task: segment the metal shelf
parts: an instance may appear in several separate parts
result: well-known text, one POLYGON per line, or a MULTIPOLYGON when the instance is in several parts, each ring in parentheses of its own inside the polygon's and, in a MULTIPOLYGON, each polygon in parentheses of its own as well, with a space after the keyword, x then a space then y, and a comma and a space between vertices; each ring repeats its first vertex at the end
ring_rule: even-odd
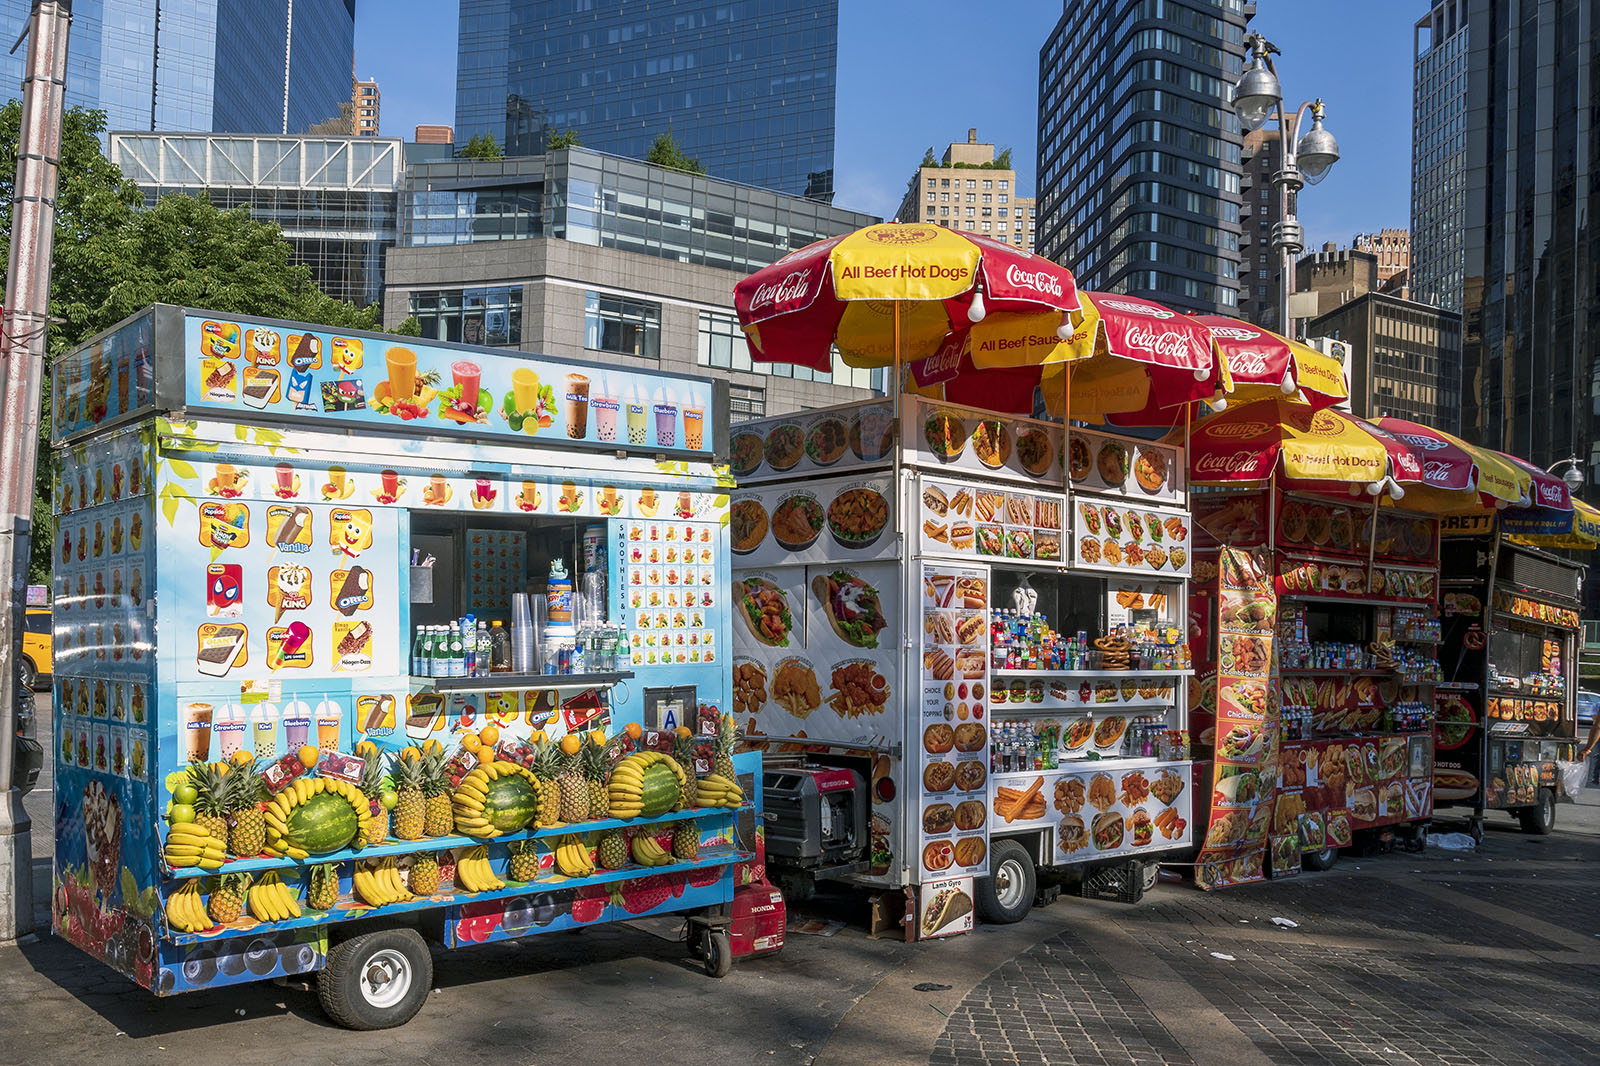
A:
POLYGON ((511 690, 550 690, 610 687, 624 680, 636 677, 632 670, 600 673, 566 674, 500 673, 482 677, 445 678, 410 676, 412 690, 432 689, 441 692, 482 692, 511 690))
POLYGON ((991 677, 1087 679, 1111 681, 1144 678, 1184 678, 1193 676, 1195 670, 1161 669, 1098 670, 1025 670, 991 669, 991 677))

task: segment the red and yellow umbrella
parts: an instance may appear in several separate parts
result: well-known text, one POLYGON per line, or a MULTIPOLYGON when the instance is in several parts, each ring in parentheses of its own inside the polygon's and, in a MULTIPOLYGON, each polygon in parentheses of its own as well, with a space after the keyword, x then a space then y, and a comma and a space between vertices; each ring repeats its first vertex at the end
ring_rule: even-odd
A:
POLYGON ((1289 484, 1326 489, 1330 483, 1371 486, 1423 482, 1423 464, 1413 450, 1389 433, 1357 417, 1332 409, 1318 410, 1280 398, 1239 404, 1197 420, 1190 429, 1190 483, 1205 485, 1261 484, 1279 476, 1289 484))
POLYGON ((1530 480, 1528 506, 1565 511, 1573 510, 1573 502, 1569 488, 1565 480, 1535 466, 1518 457, 1502 452, 1494 452, 1498 456, 1512 464, 1530 480))
POLYGON ((1197 315, 1192 319, 1209 330, 1231 380, 1231 389, 1219 380, 1216 384, 1227 401, 1246 401, 1286 396, 1315 408, 1331 407, 1348 398, 1349 390, 1341 362, 1306 345, 1240 320, 1218 315, 1197 315))
POLYGON ((830 371, 834 344, 850 366, 877 368, 934 357, 953 332, 975 327, 991 316, 1019 313, 1051 336, 1070 325, 1079 308, 1078 291, 1070 271, 1049 260, 979 236, 932 225, 884 223, 809 245, 748 276, 735 286, 736 310, 754 361, 790 363, 830 371))
POLYGON ((1399 418, 1379 417, 1374 423, 1397 437, 1420 455, 1424 469, 1424 483, 1407 496, 1407 506, 1436 513, 1468 512, 1486 507, 1508 507, 1528 501, 1532 479, 1511 460, 1489 449, 1474 446, 1444 431, 1399 418))

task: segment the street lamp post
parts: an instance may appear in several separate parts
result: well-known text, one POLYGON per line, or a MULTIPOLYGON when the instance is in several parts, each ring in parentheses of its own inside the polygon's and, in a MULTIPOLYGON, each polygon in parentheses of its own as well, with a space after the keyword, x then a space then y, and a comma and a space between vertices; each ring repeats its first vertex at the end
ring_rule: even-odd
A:
POLYGON ((1566 467, 1560 476, 1575 496, 1580 491, 1585 483, 1582 461, 1574 453, 1567 459, 1556 462, 1547 468, 1547 473, 1555 473, 1558 467, 1566 467))
POLYGON ((1302 103, 1292 114, 1287 113, 1272 56, 1280 51, 1258 33, 1244 38, 1253 58, 1234 88, 1234 108, 1245 131, 1252 131, 1275 119, 1280 131, 1280 166, 1272 178, 1280 209, 1280 221, 1273 226, 1272 246, 1280 258, 1279 328, 1287 337, 1296 335, 1289 308, 1297 258, 1304 249, 1303 231, 1296 214, 1297 194, 1304 184, 1318 184, 1340 157, 1336 140, 1322 125, 1324 109, 1321 99, 1302 103), (1298 133, 1308 109, 1313 123, 1303 136, 1298 133))

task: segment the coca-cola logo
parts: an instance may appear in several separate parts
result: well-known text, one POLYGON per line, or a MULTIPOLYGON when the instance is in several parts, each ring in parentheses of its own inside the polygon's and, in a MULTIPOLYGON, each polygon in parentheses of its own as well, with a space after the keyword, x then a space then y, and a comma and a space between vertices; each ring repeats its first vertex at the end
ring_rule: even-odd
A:
POLYGON ((1244 421, 1245 422, 1228 423, 1213 425, 1204 429, 1200 435, 1213 439, 1246 439, 1263 435, 1269 432, 1272 427, 1269 423, 1244 421))
POLYGON ((1055 275, 1045 270, 1033 271, 1024 270, 1016 264, 1009 264, 1004 276, 1007 283, 1020 288, 1027 288, 1043 294, 1059 298, 1063 295, 1064 290, 1060 279, 1055 275))
POLYGON ((1538 498, 1549 505, 1560 505, 1567 502, 1567 494, 1563 486, 1546 482, 1538 482, 1536 486, 1538 498))
POLYGON ((1436 451, 1443 450, 1449 447, 1448 442, 1438 438, 1416 434, 1401 433, 1396 435, 1408 445, 1427 451, 1436 451))
POLYGON ((1139 325, 1128 327, 1123 339, 1127 346, 1147 352, 1156 357, 1178 362, 1187 362, 1193 354, 1190 338, 1186 333, 1174 330, 1160 331, 1139 325))
POLYGON ((1397 471, 1413 479, 1424 476, 1423 469, 1417 458, 1409 453, 1401 452, 1392 455, 1392 461, 1397 471))
POLYGON ((1423 464, 1424 480, 1430 483, 1441 484, 1450 481, 1454 465, 1446 462, 1430 460, 1423 464))
POLYGON ((1250 351, 1248 352, 1232 352, 1227 354, 1227 362, 1231 373, 1240 377, 1253 378, 1264 378, 1272 371, 1267 358, 1260 352, 1250 351))
POLYGON ((748 307, 752 312, 798 299, 806 294, 809 289, 813 273, 808 270, 793 271, 775 282, 765 283, 757 287, 748 307))
POLYGON ((930 242, 937 238, 939 231, 937 227, 895 224, 891 223, 869 228, 863 232, 865 239, 874 243, 899 246, 922 244, 930 242))
POLYGON ((1098 301, 1100 306, 1127 313, 1166 320, 1175 317, 1175 312, 1158 306, 1113 298, 1105 298, 1098 301))
POLYGON ((1255 471, 1259 465, 1259 453, 1246 450, 1240 450, 1230 454, 1210 453, 1201 456, 1193 462, 1196 474, 1236 474, 1255 471))
POLYGON ((1260 332, 1242 327, 1230 326, 1213 326, 1209 328, 1214 337, 1230 340, 1245 341, 1258 339, 1264 335, 1260 332))

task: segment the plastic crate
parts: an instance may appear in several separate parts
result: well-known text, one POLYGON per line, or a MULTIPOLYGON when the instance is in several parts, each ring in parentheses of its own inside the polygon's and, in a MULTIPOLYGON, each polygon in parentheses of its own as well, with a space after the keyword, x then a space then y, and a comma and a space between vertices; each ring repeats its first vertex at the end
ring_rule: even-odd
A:
POLYGON ((1141 900, 1145 890, 1144 863, 1131 859, 1125 862, 1100 867, 1086 873, 1079 887, 1079 895, 1084 898, 1107 900, 1132 904, 1141 900))

